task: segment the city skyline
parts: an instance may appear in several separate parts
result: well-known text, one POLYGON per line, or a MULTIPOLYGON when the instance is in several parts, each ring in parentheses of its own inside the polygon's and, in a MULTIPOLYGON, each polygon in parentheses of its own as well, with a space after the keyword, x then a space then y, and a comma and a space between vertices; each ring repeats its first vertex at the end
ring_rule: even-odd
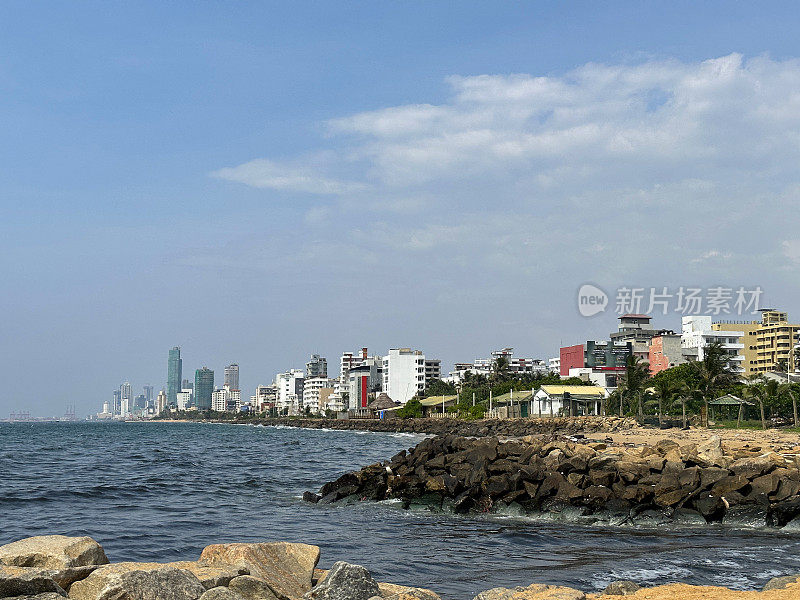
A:
POLYGON ((0 126, 7 151, 0 163, 0 252, 6 293, 0 299, 4 321, 0 361, 6 381, 39 381, 42 371, 61 384, 48 394, 0 393, 0 413, 62 414, 68 404, 83 414, 94 412, 127 377, 159 387, 164 380, 163 349, 183 345, 186 379, 206 363, 219 374, 235 358, 242 369, 241 388, 250 390, 264 374, 304 365, 310 350, 331 358, 344 347, 409 345, 458 361, 507 345, 544 358, 561 345, 604 335, 614 323, 612 313, 577 319, 576 292, 587 283, 608 291, 625 287, 761 287, 763 303, 800 315, 800 233, 792 216, 799 207, 800 59, 795 40, 800 17, 794 3, 772 2, 769 8, 718 2, 639 6, 580 4, 446 5, 299 3, 226 7, 42 5, 11 1, 0 8, 0 126))

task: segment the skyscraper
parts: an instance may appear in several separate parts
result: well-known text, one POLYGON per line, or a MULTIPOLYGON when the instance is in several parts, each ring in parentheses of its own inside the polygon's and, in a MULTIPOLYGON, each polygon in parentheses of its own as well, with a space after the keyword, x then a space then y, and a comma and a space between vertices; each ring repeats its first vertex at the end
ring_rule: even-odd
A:
POLYGON ((307 377, 311 378, 318 377, 327 377, 327 359, 317 354, 312 354, 310 361, 306 364, 307 370, 307 377))
POLYGON ((111 413, 118 416, 121 412, 121 390, 117 389, 119 390, 114 390, 113 395, 113 402, 111 408, 111 413))
POLYGON ((227 366, 224 371, 224 386, 232 390, 239 390, 239 364, 234 363, 227 366))
POLYGON ((120 415, 123 417, 128 417, 133 409, 133 402, 132 387, 130 383, 127 381, 120 386, 121 404, 120 415))
POLYGON ((214 371, 204 367, 195 371, 195 377, 194 392, 195 404, 198 410, 210 410, 212 406, 212 397, 214 390, 214 371))
POLYGON ((143 391, 145 398, 145 402, 147 407, 152 407, 154 398, 153 395, 153 386, 145 385, 143 391))
POLYGON ((173 407, 177 406, 177 393, 181 391, 182 373, 182 362, 180 348, 176 346, 169 351, 168 364, 167 395, 168 406, 173 407))

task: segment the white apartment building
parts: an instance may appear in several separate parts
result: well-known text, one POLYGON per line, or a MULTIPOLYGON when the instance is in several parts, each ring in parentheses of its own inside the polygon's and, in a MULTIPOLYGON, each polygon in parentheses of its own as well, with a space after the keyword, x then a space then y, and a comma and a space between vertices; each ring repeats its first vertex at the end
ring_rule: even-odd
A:
POLYGON ((325 407, 320 406, 320 390, 327 388, 332 388, 334 385, 334 381, 326 377, 310 377, 304 380, 302 396, 302 402, 304 409, 308 406, 313 413, 323 412, 325 407))
POLYGON ((550 358, 548 360, 548 368, 551 373, 560 374, 560 365, 561 363, 560 356, 556 357, 550 358))
POLYGON ((299 415, 303 409, 302 403, 303 397, 304 375, 303 370, 291 369, 289 371, 277 374, 275 379, 276 393, 276 407, 281 414, 286 410, 288 415, 299 415))
POLYGON ((507 359, 507 372, 512 375, 534 374, 538 373, 544 375, 551 372, 553 358, 546 363, 540 359, 513 356, 513 348, 508 347, 490 352, 492 357, 475 359, 474 363, 456 363, 454 371, 449 374, 452 381, 457 382, 461 381, 468 370, 477 375, 482 375, 487 377, 492 374, 497 359, 501 357, 507 359))
POLYGON ((192 406, 193 402, 193 390, 191 389, 185 388, 176 394, 178 411, 188 410, 192 406))
POLYGON ((228 390, 225 388, 221 389, 217 389, 212 392, 212 410, 222 412, 226 411, 227 407, 228 399, 228 390))
POLYGON ((424 354, 420 351, 407 348, 389 349, 389 354, 383 358, 383 382, 382 391, 388 394, 391 399, 402 404, 406 403, 417 394, 424 391, 426 383, 426 362, 424 354))
POLYGON ((696 349, 697 353, 697 360, 703 360, 705 347, 710 343, 719 342, 728 355, 728 365, 733 371, 743 373, 743 367, 745 358, 743 354, 744 345, 742 341, 744 336, 744 331, 720 331, 712 329, 712 316, 683 316, 682 321, 681 348, 696 349))

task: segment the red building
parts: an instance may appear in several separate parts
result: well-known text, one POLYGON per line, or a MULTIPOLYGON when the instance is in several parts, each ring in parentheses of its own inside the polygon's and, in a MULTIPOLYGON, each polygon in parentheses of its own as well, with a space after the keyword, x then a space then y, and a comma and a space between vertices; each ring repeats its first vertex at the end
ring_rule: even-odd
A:
POLYGON ((572 368, 583 368, 585 364, 584 344, 577 345, 560 348, 560 375, 565 377, 569 375, 569 370, 572 368))

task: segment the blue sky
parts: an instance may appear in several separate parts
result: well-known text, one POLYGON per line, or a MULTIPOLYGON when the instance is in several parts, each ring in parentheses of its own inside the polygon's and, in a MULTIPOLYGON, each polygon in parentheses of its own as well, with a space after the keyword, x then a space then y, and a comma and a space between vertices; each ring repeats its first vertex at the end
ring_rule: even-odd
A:
MULTIPOLYGON (((799 319, 797 267, 800 263, 798 148, 798 10, 793 3, 357 3, 4 3, 0 4, 0 270, 3 278, 0 415, 24 407, 37 414, 59 413, 71 402, 83 413, 94 411, 122 381, 163 386, 168 348, 182 345, 186 370, 239 361, 245 391, 320 351, 334 364, 342 350, 412 345, 453 364, 510 344, 526 355, 553 356, 560 345, 603 336, 614 326, 613 314, 582 320, 575 309, 575 291, 588 280, 610 290, 621 285, 762 285, 768 303, 785 307, 799 319)), ((678 328, 680 318, 670 315, 656 323, 678 328)))

